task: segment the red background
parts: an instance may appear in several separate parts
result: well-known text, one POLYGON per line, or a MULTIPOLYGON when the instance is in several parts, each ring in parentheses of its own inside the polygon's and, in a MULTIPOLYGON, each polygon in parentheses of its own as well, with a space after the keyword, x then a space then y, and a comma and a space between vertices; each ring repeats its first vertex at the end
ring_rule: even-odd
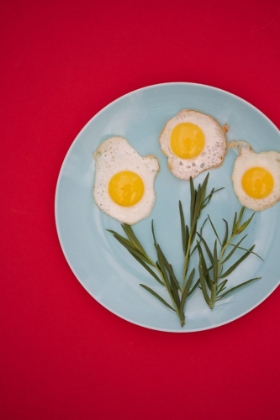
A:
POLYGON ((225 326, 203 332, 184 334, 168 334, 145 329, 126 322, 109 312, 88 295, 73 275, 64 258, 57 237, 54 219, 54 193, 61 164, 70 144, 87 121, 107 104, 127 92, 152 84, 174 81, 196 82, 221 88, 245 99, 257 107, 280 128, 279 98, 280 94, 279 71, 280 9, 279 0, 230 2, 222 1, 112 1, 2 1, 0 5, 1 57, 1 278, 0 419, 164 419, 178 417, 193 419, 275 419, 280 416, 279 392, 280 344, 279 326, 280 304, 279 288, 262 304, 244 317, 225 326))

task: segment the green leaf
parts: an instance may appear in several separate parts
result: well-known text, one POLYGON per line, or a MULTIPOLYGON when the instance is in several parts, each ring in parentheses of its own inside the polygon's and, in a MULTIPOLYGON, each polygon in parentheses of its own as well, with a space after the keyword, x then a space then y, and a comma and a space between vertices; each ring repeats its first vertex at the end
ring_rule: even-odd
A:
MULTIPOLYGON (((233 254, 234 254, 235 250, 239 248, 240 243, 248 236, 246 234, 237 244, 233 245, 234 244, 230 244, 228 245, 232 245, 234 246, 232 250, 229 253, 224 259, 222 262, 223 265, 233 254)), ((247 249, 246 251, 248 251, 247 249)))
POLYGON ((200 185, 199 185, 196 196, 196 198, 193 212, 192 225, 196 224, 200 214, 201 206, 201 194, 202 194, 201 190, 200 185))
POLYGON ((208 219, 207 217, 202 224, 200 228, 200 232, 199 230, 200 235, 202 235, 203 229, 208 219))
POLYGON ((250 218, 246 221, 239 227, 237 228, 236 233, 237 234, 239 234, 245 230, 252 220, 255 214, 256 213, 253 213, 250 218))
POLYGON ((156 265, 158 269, 160 273, 161 271, 161 269, 159 264, 157 260, 156 265))
POLYGON ((204 246, 210 261, 212 264, 213 266, 213 256, 210 250, 208 245, 204 239, 201 235, 201 234, 197 232, 198 235, 202 242, 204 246))
POLYGON ((207 293, 206 285, 204 277, 203 270, 201 264, 199 264, 199 269, 200 281, 201 287, 203 294, 205 300, 208 305, 210 305, 210 301, 209 297, 207 293))
POLYGON ((164 254, 159 245, 158 244, 158 249, 160 264, 161 266, 164 271, 163 275, 166 281, 166 286, 171 294, 174 301, 178 308, 179 308, 180 304, 180 298, 179 300, 178 290, 180 290, 180 287, 178 282, 175 276, 172 265, 168 262, 164 254), (169 280, 168 277, 167 272, 169 275, 169 280), (167 271, 164 270, 166 269, 167 271))
POLYGON ((214 225, 211 220, 210 216, 208 214, 208 218, 210 222, 210 223, 215 235, 216 236, 218 240, 220 245, 221 245, 221 241, 215 228, 214 225))
POLYGON ((200 202, 201 200, 200 207, 202 207, 205 200, 206 195, 206 191, 209 178, 210 173, 208 172, 201 186, 201 197, 200 202))
POLYGON ((123 237, 119 234, 117 232, 110 230, 106 230, 109 232, 113 235, 116 240, 128 250, 135 250, 138 254, 142 256, 138 249, 137 249, 131 244, 129 240, 123 237))
POLYGON ((173 268, 171 264, 170 265, 168 262, 166 267, 169 273, 170 279, 175 286, 177 290, 180 290, 180 286, 178 281, 174 273, 173 268))
POLYGON ((193 179, 194 178, 190 177, 190 192, 191 198, 190 205, 190 209, 191 225, 192 223, 192 217, 194 210, 195 201, 196 197, 196 191, 194 187, 193 179))
POLYGON ((202 209, 203 209, 208 205, 211 200, 212 196, 217 192, 224 189, 224 187, 217 189, 213 188, 209 194, 204 200, 203 204, 202 205, 202 209))
POLYGON ((253 278, 240 284, 236 286, 231 288, 224 293, 225 294, 220 295, 218 299, 216 300, 219 300, 223 298, 230 293, 243 286, 252 282, 256 280, 260 280, 262 278, 260 277, 255 277, 257 278, 253 278))
MULTIPOLYGON (((195 232, 201 236, 202 234, 203 228, 208 219, 205 219, 200 229, 200 232, 195 232)), ((191 252, 190 253, 190 258, 196 250, 197 248, 197 243, 193 248, 191 252)), ((201 242, 201 238, 198 242, 199 243, 201 242)), ((193 239, 195 239, 195 235, 194 234, 193 239)))
POLYGON ((121 225, 123 229, 130 241, 132 245, 145 255, 147 254, 139 241, 135 235, 131 226, 127 224, 121 224, 121 225))
POLYGON ((196 244, 190 252, 189 256, 191 257, 197 249, 197 245, 199 244, 196 244))
POLYGON ((170 305, 160 296, 153 290, 147 286, 143 284, 140 284, 141 288, 142 287, 150 293, 155 297, 162 303, 167 307, 173 311, 175 311, 175 309, 170 305))
POLYGON ((213 254, 213 282, 216 283, 217 283, 219 275, 218 268, 218 262, 219 262, 217 254, 217 240, 215 240, 213 254))
POLYGON ((125 238, 122 237, 122 236, 115 232, 110 230, 107 230, 111 233, 112 233, 116 240, 122 245, 134 256, 134 255, 138 256, 138 258, 143 260, 145 262, 150 265, 154 265, 152 261, 145 255, 144 255, 136 248, 125 238))
POLYGON ((183 250, 183 254, 186 255, 186 246, 187 242, 186 235, 186 230, 187 226, 185 224, 185 220, 182 205, 181 201, 179 199, 179 210, 180 214, 181 228, 182 246, 183 250))
POLYGON ((237 227, 239 227, 240 224, 245 210, 245 206, 242 206, 238 217, 237 223, 237 227))
POLYGON ((224 278, 228 276, 236 267, 248 257, 253 249, 254 249, 255 245, 253 245, 246 253, 229 268, 220 278, 224 278))
POLYGON ((228 281, 228 279, 226 279, 220 283, 217 289, 217 296, 225 289, 226 285, 226 284, 228 281))
POLYGON ((207 194, 209 195, 205 197, 202 204, 202 209, 204 209, 209 203, 211 199, 213 194, 215 193, 215 189, 213 188, 209 194, 207 194))
POLYGON ((225 234, 222 244, 222 248, 223 247, 227 244, 228 238, 228 224, 226 220, 224 218, 223 220, 224 222, 226 227, 225 234))
POLYGON ((151 226, 152 234, 154 242, 154 246, 156 247, 157 243, 155 235, 154 228, 153 220, 152 219, 151 226))
POLYGON ((189 292, 187 296, 187 297, 191 296, 191 295, 195 290, 198 286, 200 282, 200 280, 199 278, 189 292))
POLYGON ((164 284, 161 280, 151 268, 142 260, 137 255, 132 252, 129 251, 134 258, 146 269, 149 273, 150 274, 153 276, 156 281, 162 285, 164 285, 164 284))
MULTIPOLYGON (((208 219, 209 218, 205 219, 200 229, 200 232, 196 231, 198 232, 195 232, 201 236, 202 234, 203 228, 208 219)), ((190 258, 196 250, 197 248, 197 244, 196 244, 190 253, 190 258)), ((201 237, 200 240, 196 242, 200 243, 201 241, 201 237)), ((193 239, 195 239, 195 235, 193 235, 193 239)))
POLYGON ((202 190, 206 191, 207 186, 210 174, 210 172, 208 172, 203 182, 201 187, 202 189, 202 190))
POLYGON ((185 247, 186 251, 185 251, 184 255, 186 255, 188 244, 190 236, 189 228, 187 224, 185 227, 186 240, 185 238, 186 243, 185 241, 185 247))
MULTIPOLYGON (((258 254, 252 251, 251 250, 251 254, 255 255, 256 256, 262 260, 263 261, 265 260, 258 254)), ((248 251, 248 249, 238 246, 237 248, 244 251, 248 251)), ((230 246, 234 246, 234 244, 229 244, 230 246)))
POLYGON ((134 248, 128 240, 115 232, 110 230, 108 230, 118 241, 121 245, 123 245, 134 258, 153 276, 156 281, 163 285, 164 284, 156 274, 149 266, 150 265, 156 266, 155 265, 155 264, 148 259, 139 252, 138 249, 134 248))
POLYGON ((189 293, 193 278, 195 273, 195 269, 193 269, 190 274, 186 284, 183 291, 181 299, 180 307, 179 309, 181 314, 183 314, 186 300, 189 295, 189 293))
POLYGON ((110 233, 118 240, 120 239, 127 243, 127 244, 131 246, 131 245, 128 239, 126 238, 125 238, 116 232, 112 230, 109 229, 105 229, 110 233))
POLYGON ((211 290, 210 305, 209 305, 212 310, 215 304, 217 292, 217 283, 212 282, 214 283, 213 284, 211 290))
POLYGON ((164 283, 166 287, 170 290, 170 286, 168 280, 167 272, 166 269, 162 252, 160 247, 157 243, 156 250, 157 248, 158 261, 159 267, 164 279, 164 283))
POLYGON ((236 235, 235 234, 237 223, 237 212, 235 212, 233 223, 232 228, 232 235, 236 235))
POLYGON ((177 308, 181 307, 180 306, 180 300, 178 292, 178 290, 174 285, 174 283, 170 282, 170 288, 173 301, 177 308))
POLYGON ((180 300, 178 292, 180 289, 179 283, 178 282, 175 276, 172 265, 170 264, 166 261, 166 267, 169 274, 170 286, 172 293, 173 298, 178 308, 180 307, 180 300))
POLYGON ((200 261, 204 276, 206 283, 210 291, 212 287, 212 281, 210 278, 209 274, 210 270, 207 268, 205 259, 201 246, 198 244, 197 243, 199 253, 200 261))
POLYGON ((152 269, 138 256, 137 251, 129 250, 130 254, 146 269, 149 273, 150 274, 153 276, 156 281, 163 285, 165 284, 162 281, 152 269))

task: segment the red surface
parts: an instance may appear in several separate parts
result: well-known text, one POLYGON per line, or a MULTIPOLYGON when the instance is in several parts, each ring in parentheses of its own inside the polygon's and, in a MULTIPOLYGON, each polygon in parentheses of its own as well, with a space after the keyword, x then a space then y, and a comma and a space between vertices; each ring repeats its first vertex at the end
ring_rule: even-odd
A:
POLYGON ((0 419, 155 419, 171 419, 175 417, 197 419, 275 419, 280 417, 279 391, 280 345, 279 325, 280 305, 279 288, 260 306, 239 320, 217 329, 192 334, 170 334, 152 331, 131 324, 110 313, 89 296, 73 275, 64 258, 57 238, 54 220, 54 197, 56 182, 62 161, 73 139, 88 120, 108 103, 129 91, 152 84, 173 81, 189 81, 215 86, 240 96, 256 106, 280 128, 279 100, 280 96, 279 70, 280 6, 278 0, 233 2, 217 1, 9 1, 0 3, 1 59, 1 277, 0 419))

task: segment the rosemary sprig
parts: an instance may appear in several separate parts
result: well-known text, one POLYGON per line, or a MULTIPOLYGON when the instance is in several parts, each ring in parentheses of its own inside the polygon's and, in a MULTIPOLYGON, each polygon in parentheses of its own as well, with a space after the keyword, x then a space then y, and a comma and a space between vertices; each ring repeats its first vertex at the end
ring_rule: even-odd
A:
MULTIPOLYGON (((153 220, 151 226, 153 240, 157 256, 157 260, 155 263, 148 255, 140 242, 137 238, 131 226, 126 224, 121 225, 127 237, 124 237, 112 230, 108 230, 129 252, 153 277, 157 282, 164 286, 168 293, 171 301, 171 305, 151 288, 143 284, 139 284, 142 287, 155 297, 168 308, 176 312, 180 320, 182 327, 185 323, 185 317, 184 313, 181 309, 181 290, 172 266, 168 261, 160 246, 157 242, 155 234, 153 220)), ((183 298, 186 300, 187 296, 183 298)))
POLYGON ((112 230, 107 229, 107 231, 111 233, 120 244, 124 246, 135 259, 153 276, 156 281, 162 285, 164 284, 160 277, 151 267, 152 267, 158 271, 161 276, 158 267, 148 255, 140 243, 137 239, 133 231, 131 226, 126 224, 121 224, 122 227, 127 236, 127 238, 124 237, 112 230))
MULTIPOLYGON (((192 245, 195 239, 197 231, 197 224, 201 214, 202 210, 209 204, 214 193, 217 192, 224 188, 217 189, 217 190, 213 188, 210 193, 206 196, 207 185, 209 178, 209 172, 202 183, 198 185, 197 189, 195 189, 192 177, 190 179, 190 193, 191 197, 190 202, 190 222, 189 226, 185 224, 185 221, 183 209, 181 201, 179 201, 179 209, 181 225, 182 246, 183 250, 184 258, 184 264, 182 280, 182 290, 184 290, 186 278, 188 270, 191 255, 197 247, 197 244, 192 251, 191 249, 192 245)), ((205 223, 204 221, 201 231, 205 223)))
POLYGON ((255 213, 254 213, 244 222, 242 222, 245 209, 245 207, 242 207, 238 215, 236 212, 235 214, 231 230, 229 228, 228 223, 224 218, 225 230, 223 241, 219 236, 215 227, 209 215, 208 218, 216 239, 213 247, 213 251, 211 251, 205 239, 198 233, 200 239, 200 243, 197 242, 197 246, 199 254, 199 262, 200 286, 205 300, 211 309, 214 307, 215 303, 230 293, 253 281, 261 279, 261 277, 257 277, 243 282, 238 285, 228 289, 226 289, 228 280, 227 278, 251 253, 261 258, 259 255, 253 252, 255 245, 252 246, 248 249, 239 246, 248 235, 244 235, 237 243, 233 243, 234 238, 244 232, 251 222, 255 213), (234 254, 237 249, 245 251, 240 258, 235 261, 231 266, 224 270, 224 265, 234 254), (210 264, 207 268, 206 258, 206 254, 207 254, 210 264), (218 246, 220 250, 218 253, 218 246))
MULTIPOLYGON (((155 261, 148 255, 140 242, 137 238, 131 226, 126 224, 121 225, 126 237, 124 237, 112 230, 108 230, 122 246, 124 246, 128 251, 149 273, 160 284, 167 290, 170 300, 170 304, 151 288, 143 284, 139 284, 142 287, 156 298, 169 309, 176 312, 180 320, 181 326, 185 325, 185 315, 184 311, 187 298, 192 294, 199 284, 199 279, 192 285, 195 273, 194 268, 188 276, 188 270, 190 259, 194 252, 198 246, 197 244, 191 249, 195 239, 198 221, 202 211, 209 203, 214 193, 220 190, 212 189, 210 193, 206 196, 206 192, 209 176, 209 172, 201 185, 199 184, 196 190, 192 178, 190 181, 190 192, 191 196, 190 205, 190 226, 186 225, 182 203, 179 200, 179 209, 181 225, 182 239, 182 243, 184 258, 183 278, 181 285, 176 277, 172 266, 166 257, 156 239, 153 221, 152 220, 151 228, 155 251, 156 251, 157 260, 155 261)), ((206 220, 205 220, 200 229, 200 235, 202 234, 202 230, 206 220)))

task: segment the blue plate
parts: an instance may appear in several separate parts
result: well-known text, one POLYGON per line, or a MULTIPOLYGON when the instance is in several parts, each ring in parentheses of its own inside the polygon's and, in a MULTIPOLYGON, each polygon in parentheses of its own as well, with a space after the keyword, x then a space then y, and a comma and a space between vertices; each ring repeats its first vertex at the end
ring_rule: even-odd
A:
MULTIPOLYGON (((182 109, 193 109, 213 116, 222 125, 226 122, 230 127, 226 140, 247 140, 255 151, 274 150, 280 152, 280 138, 278 130, 267 117, 250 104, 234 95, 212 87, 190 83, 168 83, 148 87, 129 93, 110 104, 92 118, 79 134, 69 149, 62 166, 58 180, 55 201, 56 226, 63 252, 74 274, 90 295, 106 308, 118 316, 132 323, 155 330, 170 332, 189 332, 210 329, 230 322, 249 312, 267 298, 279 284, 279 252, 280 242, 279 203, 271 208, 256 214, 248 229, 247 246, 256 243, 255 251, 264 259, 251 255, 229 276, 229 285, 233 286, 250 278, 261 276, 262 280, 251 283, 219 301, 212 311, 208 308, 199 289, 188 299, 186 306, 186 325, 182 328, 176 315, 138 285, 143 282, 168 300, 167 294, 112 236, 106 229, 112 229, 122 234, 120 223, 99 210, 93 201, 94 167, 93 152, 107 138, 114 135, 124 136, 141 155, 153 154, 158 158, 161 169, 155 181, 156 201, 151 216, 135 225, 135 231, 150 254, 155 258, 150 227, 153 218, 158 241, 174 267, 177 275, 181 275, 183 260, 181 245, 178 200, 183 201, 188 221, 189 193, 189 183, 175 178, 168 169, 166 156, 162 154, 158 141, 159 135, 166 122, 182 109)), ((205 210, 204 215, 210 214, 221 236, 225 230, 222 218, 233 220, 234 212, 240 210, 240 205, 233 191, 231 179, 233 164, 237 154, 229 150, 222 166, 210 171, 209 187, 225 188, 213 196, 211 203, 205 210)), ((204 232, 208 242, 213 243, 214 237, 210 227, 206 225, 204 232)), ((204 179, 206 172, 194 179, 196 185, 204 179)), ((246 210, 245 215, 249 216, 253 212, 246 210)))

